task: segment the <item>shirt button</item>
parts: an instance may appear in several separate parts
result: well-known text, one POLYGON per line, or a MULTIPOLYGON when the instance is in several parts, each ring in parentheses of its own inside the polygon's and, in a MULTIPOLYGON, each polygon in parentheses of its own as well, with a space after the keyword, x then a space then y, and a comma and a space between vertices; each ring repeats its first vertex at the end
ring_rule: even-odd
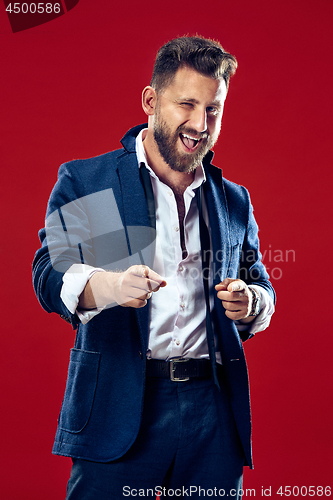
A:
POLYGON ((179 231, 179 227, 177 226, 173 229, 177 232, 179 231))
POLYGON ((175 341, 176 345, 179 346, 180 344, 180 340, 178 339, 176 340, 175 341))
POLYGON ((179 265, 178 269, 180 273, 181 272, 182 272, 184 268, 182 265, 179 265))
POLYGON ((184 310, 185 308, 185 303, 183 302, 181 302, 180 305, 181 310, 184 310))

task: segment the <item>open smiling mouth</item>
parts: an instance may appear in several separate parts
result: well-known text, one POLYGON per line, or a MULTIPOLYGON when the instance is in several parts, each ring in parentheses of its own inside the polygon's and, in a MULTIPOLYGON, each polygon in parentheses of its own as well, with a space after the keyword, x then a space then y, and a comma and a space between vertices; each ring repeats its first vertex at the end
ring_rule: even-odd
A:
POLYGON ((179 135, 182 142, 185 147, 186 150, 190 152, 194 152, 198 147, 201 142, 202 142, 202 138, 198 139, 195 138, 187 134, 181 133, 179 135))

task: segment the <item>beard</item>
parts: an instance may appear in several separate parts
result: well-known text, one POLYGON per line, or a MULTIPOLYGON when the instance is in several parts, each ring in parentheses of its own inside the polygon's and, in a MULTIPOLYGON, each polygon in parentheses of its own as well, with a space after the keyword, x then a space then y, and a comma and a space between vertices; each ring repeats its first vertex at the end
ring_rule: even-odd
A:
POLYGON ((198 134, 196 130, 188 128, 182 125, 178 127, 174 133, 161 116, 158 108, 156 107, 154 125, 154 138, 161 156, 171 169, 175 171, 188 173, 193 172, 202 161, 205 156, 216 142, 219 134, 219 130, 214 136, 211 136, 206 132, 198 134), (177 143, 181 133, 200 138, 200 142, 196 149, 193 153, 179 152, 177 149, 177 143))

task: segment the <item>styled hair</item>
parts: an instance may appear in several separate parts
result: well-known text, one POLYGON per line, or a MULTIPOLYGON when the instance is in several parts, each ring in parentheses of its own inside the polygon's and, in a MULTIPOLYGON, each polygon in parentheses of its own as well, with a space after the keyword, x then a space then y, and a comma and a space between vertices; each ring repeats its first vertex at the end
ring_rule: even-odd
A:
POLYGON ((191 37, 184 36, 170 41, 160 48, 157 54, 154 66, 153 73, 150 85, 159 93, 171 84, 179 68, 186 67, 193 69, 206 76, 216 79, 223 78, 228 90, 230 77, 234 75, 237 67, 237 61, 235 57, 223 49, 219 42, 198 36, 191 37))

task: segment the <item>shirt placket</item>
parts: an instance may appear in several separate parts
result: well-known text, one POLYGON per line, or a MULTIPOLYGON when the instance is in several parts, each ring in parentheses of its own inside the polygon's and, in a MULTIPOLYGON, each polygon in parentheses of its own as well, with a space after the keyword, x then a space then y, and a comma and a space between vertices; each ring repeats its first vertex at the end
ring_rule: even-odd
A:
POLYGON ((182 256, 182 252, 180 242, 180 230, 177 205, 173 191, 167 186, 167 201, 169 206, 170 220, 171 223, 169 227, 171 232, 171 236, 170 240, 172 241, 176 267, 176 274, 175 279, 178 298, 177 303, 178 305, 172 334, 171 349, 170 357, 177 357, 182 355, 183 349, 183 341, 180 334, 181 332, 178 324, 185 307, 182 284, 179 269, 181 268, 182 256))
MULTIPOLYGON (((176 201, 174 195, 172 196, 173 214, 177 223, 174 227, 173 241, 174 243, 174 250, 176 258, 176 282, 178 294, 178 308, 174 331, 173 332, 171 357, 182 356, 184 351, 184 344, 185 340, 181 333, 187 322, 187 312, 188 292, 184 275, 186 271, 186 259, 182 259, 182 251, 180 241, 180 232, 178 216, 178 211, 176 201)), ((191 194, 186 192, 184 196, 185 200, 184 234, 186 247, 187 246, 186 229, 186 219, 192 198, 194 194, 191 190, 191 194)))

